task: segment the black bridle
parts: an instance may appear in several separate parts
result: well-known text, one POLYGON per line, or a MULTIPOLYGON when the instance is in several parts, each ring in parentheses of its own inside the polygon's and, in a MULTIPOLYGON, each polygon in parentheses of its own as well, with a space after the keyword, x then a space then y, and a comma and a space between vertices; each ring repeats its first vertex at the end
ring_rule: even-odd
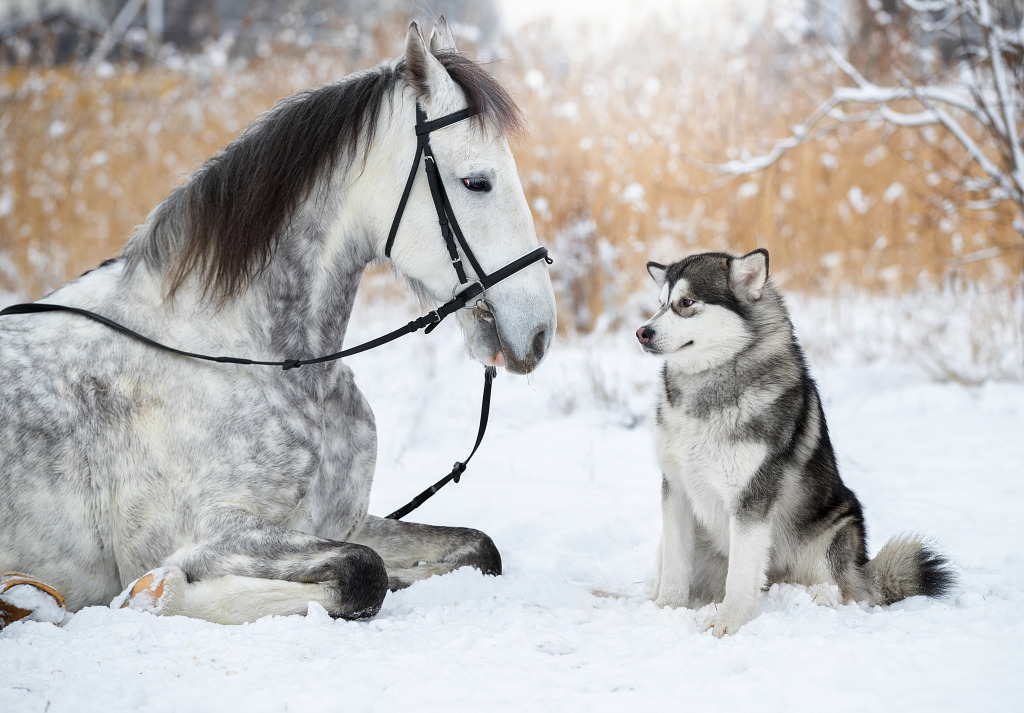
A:
POLYGON ((551 264, 546 247, 539 247, 489 275, 482 268, 465 238, 456 218, 439 173, 437 162, 430 145, 430 133, 474 116, 477 112, 467 108, 430 121, 418 102, 416 108, 416 118, 417 151, 385 245, 385 256, 390 257, 401 219, 422 158, 441 232, 448 253, 461 285, 466 285, 469 281, 459 253, 460 246, 476 275, 476 282, 457 294, 467 295, 466 302, 503 279, 542 259, 551 264))
MULTIPOLYGON (((428 334, 449 315, 470 305, 471 301, 482 296, 487 289, 538 261, 552 262, 545 247, 538 247, 491 273, 484 271, 469 246, 459 226, 438 171, 437 164, 429 142, 430 133, 471 117, 478 113, 467 108, 429 121, 418 102, 416 108, 417 152, 385 245, 385 256, 389 257, 421 160, 423 160, 430 190, 444 241, 460 284, 465 286, 452 299, 400 328, 356 346, 316 358, 266 361, 227 356, 214 356, 191 352, 165 345, 97 313, 73 306, 41 303, 16 304, 0 310, 0 316, 61 312, 74 313, 100 323, 124 335, 158 349, 184 357, 221 363, 260 366, 279 366, 285 370, 332 361, 370 350, 422 329, 428 334), (459 246, 477 275, 472 281, 467 275, 459 254, 459 246)), ((450 481, 458 482, 468 463, 481 444, 488 420, 492 383, 497 374, 494 366, 487 366, 485 373, 480 419, 476 441, 470 455, 463 461, 457 461, 450 473, 387 518, 400 519, 417 508, 450 481)))

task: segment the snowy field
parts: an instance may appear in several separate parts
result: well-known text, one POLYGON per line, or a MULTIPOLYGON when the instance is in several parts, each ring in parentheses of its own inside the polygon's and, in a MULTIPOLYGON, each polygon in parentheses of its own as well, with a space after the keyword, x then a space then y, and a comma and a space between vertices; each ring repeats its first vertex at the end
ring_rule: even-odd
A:
MULTIPOLYGON (((817 606, 802 586, 776 586, 763 595, 756 617, 734 636, 719 640, 700 630, 711 610, 661 610, 645 598, 660 530, 660 476, 653 456, 650 409, 658 361, 638 353, 630 330, 558 344, 545 365, 530 379, 499 375, 488 437, 460 484, 450 486, 410 518, 431 523, 473 526, 488 531, 502 551, 505 574, 489 579, 467 569, 388 596, 376 619, 360 622, 335 621, 313 606, 306 617, 269 618, 238 627, 96 607, 75 614, 64 627, 17 622, 0 634, 0 712, 67 711, 618 711, 1022 711, 1024 696, 1024 381, 936 380, 928 359, 903 360, 909 342, 946 324, 937 341, 948 345, 964 336, 946 323, 953 300, 926 313, 881 311, 857 302, 841 315, 812 301, 795 302, 797 329, 810 353, 845 480, 865 505, 872 554, 893 534, 914 530, 934 539, 958 565, 962 585, 948 601, 914 598, 888 608, 817 606)), ((377 413, 381 447, 371 511, 384 515, 445 473, 473 445, 482 370, 468 361, 453 323, 428 336, 414 335, 392 347, 348 360, 377 413)), ((398 307, 372 313, 364 304, 349 335, 349 344, 403 323, 408 314, 398 307)))

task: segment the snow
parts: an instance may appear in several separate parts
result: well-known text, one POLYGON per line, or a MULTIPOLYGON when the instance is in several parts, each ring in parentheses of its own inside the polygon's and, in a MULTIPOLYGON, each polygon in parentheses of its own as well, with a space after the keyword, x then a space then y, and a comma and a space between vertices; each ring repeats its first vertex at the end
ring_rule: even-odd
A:
POLYGON ((643 200, 645 193, 644 185, 634 182, 627 185, 623 190, 621 196, 621 200, 626 203, 629 203, 639 208, 644 206, 643 200))
MULTIPOLYGON (((1024 381, 937 381, 892 335, 926 333, 949 305, 939 299, 910 303, 935 312, 922 318, 860 300, 861 318, 812 300, 792 299, 794 322, 812 360, 844 478, 864 503, 872 553, 893 535, 914 530, 934 540, 958 565, 962 586, 946 602, 915 598, 887 608, 815 604, 835 595, 827 589, 779 585, 762 595, 756 617, 734 635, 718 641, 701 630, 712 610, 660 609, 645 598, 660 530, 660 476, 653 456, 650 409, 658 362, 634 348, 631 325, 556 345, 547 363, 532 377, 498 376, 488 435, 464 476, 412 515, 411 520, 478 527, 492 536, 502 552, 505 574, 493 579, 465 569, 388 596, 378 617, 366 622, 335 621, 314 604, 306 616, 272 617, 239 627, 95 606, 74 614, 63 627, 20 621, 0 633, 0 711, 215 711, 227 710, 466 711, 489 710, 910 711, 1019 710, 1024 696, 1024 516, 1024 381), (876 334, 870 359, 856 349, 876 334)), ((377 413, 380 451, 371 511, 383 514, 399 506, 469 453, 475 433, 482 373, 464 354, 455 324, 445 323, 430 336, 415 335, 387 348, 347 360, 377 413)), ((376 335, 408 319, 409 309, 362 303, 346 343, 376 335)), ((961 338, 954 323, 945 338, 961 338)))
POLYGON ((906 194, 906 190, 903 184, 898 181, 894 181, 886 190, 883 196, 884 201, 891 204, 901 197, 906 194))
POLYGON ((63 607, 49 594, 30 584, 20 584, 10 587, 0 595, 0 600, 12 607, 30 611, 28 617, 34 621, 47 622, 61 622, 65 614, 63 607))
POLYGON ((535 91, 539 91, 543 88, 545 81, 544 75, 540 70, 532 69, 525 74, 525 81, 528 87, 529 87, 535 91))

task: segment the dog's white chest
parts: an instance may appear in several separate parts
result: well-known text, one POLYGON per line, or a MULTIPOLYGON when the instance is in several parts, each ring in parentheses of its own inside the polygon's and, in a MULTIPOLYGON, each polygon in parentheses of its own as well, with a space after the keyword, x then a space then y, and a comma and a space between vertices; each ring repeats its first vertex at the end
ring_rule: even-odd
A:
POLYGON ((660 420, 655 430, 655 441, 658 458, 666 478, 673 484, 684 488, 696 513, 706 522, 717 519, 718 513, 731 511, 736 501, 764 460, 767 453, 767 445, 757 440, 737 438, 734 419, 726 412, 703 418, 691 416, 682 409, 672 407, 663 402, 660 420))

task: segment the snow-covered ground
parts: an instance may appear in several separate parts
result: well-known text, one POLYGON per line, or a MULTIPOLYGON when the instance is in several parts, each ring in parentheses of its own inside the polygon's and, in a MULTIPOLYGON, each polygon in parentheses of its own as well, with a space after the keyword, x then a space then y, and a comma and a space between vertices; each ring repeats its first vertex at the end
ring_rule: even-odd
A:
MULTIPOLYGON (((736 635, 718 641, 700 630, 710 610, 660 610, 644 596, 660 531, 659 474, 653 455, 649 414, 657 362, 636 350, 630 330, 558 344, 545 365, 529 379, 502 374, 496 382, 490 433, 460 484, 450 486, 409 519, 477 527, 489 533, 502 551, 505 574, 491 579, 466 569, 388 596, 378 617, 364 622, 333 621, 316 606, 304 617, 269 618, 235 627, 94 606, 73 616, 64 627, 20 622, 0 633, 0 711, 423 711, 540 710, 843 711, 1021 711, 1024 695, 1024 382, 939 382, 924 368, 899 362, 899 350, 888 354, 871 335, 909 335, 929 320, 944 324, 941 304, 929 315, 867 309, 862 320, 803 300, 795 303, 797 331, 808 345, 845 479, 865 504, 872 552, 896 532, 917 531, 936 540, 960 567, 961 587, 947 602, 914 598, 888 608, 818 607, 804 587, 776 586, 762 596, 757 616, 736 635), (872 361, 862 362, 859 349, 871 349, 872 361)), ((453 461, 466 456, 475 434, 482 371, 464 356, 455 324, 446 324, 431 336, 415 335, 392 347, 348 360, 377 413, 381 451, 371 509, 384 515, 448 471, 453 461)), ((408 315, 396 307, 372 311, 364 304, 350 333, 349 343, 403 323, 408 315)), ((959 338, 953 326, 940 341, 959 338)))

